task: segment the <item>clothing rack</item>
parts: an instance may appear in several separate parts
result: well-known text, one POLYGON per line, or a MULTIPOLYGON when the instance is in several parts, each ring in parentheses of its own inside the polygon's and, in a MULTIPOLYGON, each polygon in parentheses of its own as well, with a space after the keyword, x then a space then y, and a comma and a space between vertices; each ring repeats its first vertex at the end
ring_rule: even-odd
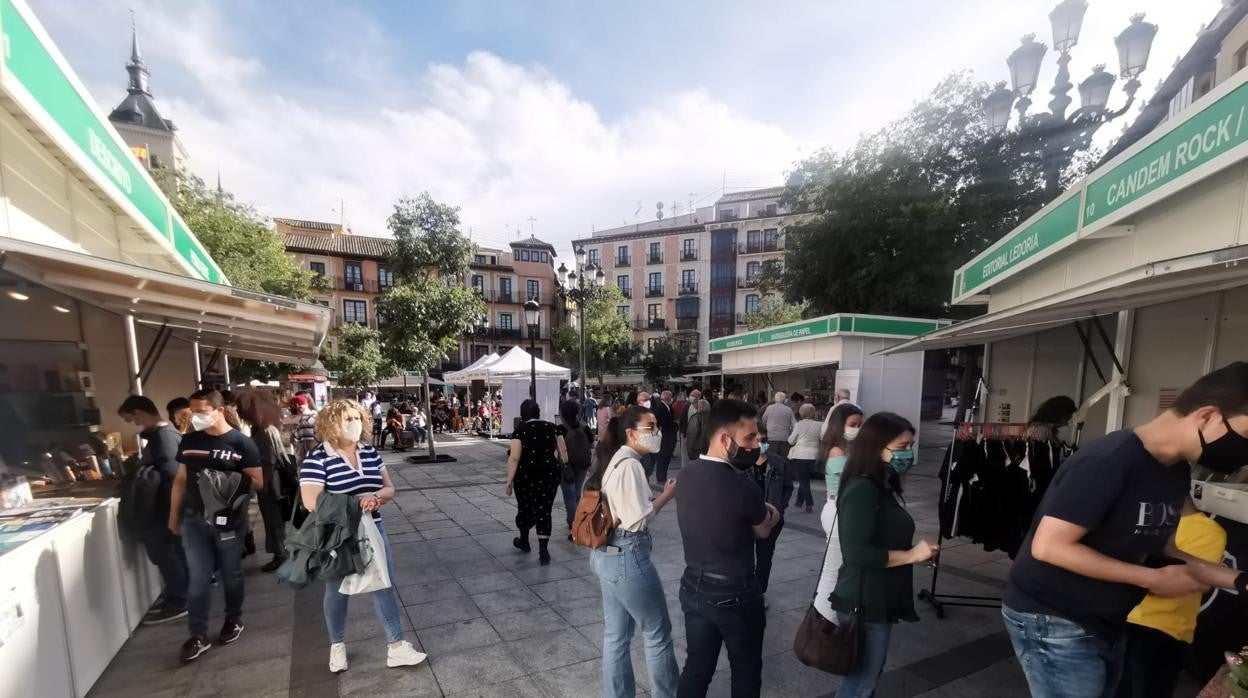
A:
MULTIPOLYGON (((1055 439, 1056 425, 1032 423, 977 422, 965 422, 955 426, 952 460, 956 460, 956 450, 965 442, 977 442, 981 439, 1006 440, 1010 439, 1047 441, 1055 439)), ((942 543, 931 561, 932 575, 928 588, 920 590, 918 598, 929 603, 935 610, 938 619, 944 619, 944 607, 949 606, 988 608, 999 608, 1002 601, 1001 596, 987 596, 948 594, 937 593, 942 543)))

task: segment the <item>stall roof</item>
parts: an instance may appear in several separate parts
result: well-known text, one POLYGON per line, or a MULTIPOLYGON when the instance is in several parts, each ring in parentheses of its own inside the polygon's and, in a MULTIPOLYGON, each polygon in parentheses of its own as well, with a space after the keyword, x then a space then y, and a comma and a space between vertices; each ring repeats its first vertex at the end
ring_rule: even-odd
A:
POLYGON ((169 327, 175 338, 222 350, 232 356, 309 365, 315 362, 330 323, 331 311, 319 305, 290 300, 178 275, 0 236, 0 268, 81 301, 122 315, 132 314, 140 324, 169 327))
POLYGON ((890 354, 909 351, 943 349, 975 345, 1034 333, 1083 319, 1248 285, 1248 264, 1240 263, 1248 257, 1248 245, 1235 247, 1147 264, 1035 301, 965 321, 915 338, 877 353, 890 354))
POLYGON ((538 378, 547 378, 570 379, 571 371, 567 368, 561 367, 538 358, 534 362, 532 356, 521 347, 515 346, 504 354, 496 361, 491 363, 484 368, 490 378, 528 378, 534 369, 538 378))
POLYGON ((812 368, 835 366, 839 363, 839 357, 826 360, 807 362, 799 362, 770 365, 764 368, 756 366, 726 368, 721 372, 725 375, 760 374, 769 373, 775 373, 812 368))
POLYGON ((759 330, 711 339, 708 345, 709 353, 719 353, 832 336, 845 336, 849 335, 890 338, 912 337, 937 329, 950 323, 946 320, 940 320, 842 313, 829 315, 759 330))

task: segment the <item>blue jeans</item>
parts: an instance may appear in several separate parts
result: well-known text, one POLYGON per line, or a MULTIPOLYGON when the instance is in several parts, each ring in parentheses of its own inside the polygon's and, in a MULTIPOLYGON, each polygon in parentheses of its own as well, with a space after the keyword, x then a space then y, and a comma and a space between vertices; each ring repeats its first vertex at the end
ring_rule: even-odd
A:
MULTIPOLYGON (((876 686, 887 658, 892 628, 891 623, 864 623, 864 640, 862 657, 858 668, 844 677, 836 693, 837 698, 869 698, 875 695, 876 686)), ((838 623, 845 623, 848 615, 837 612, 838 623)))
MULTIPOLYGON (((394 584, 396 580, 390 544, 381 520, 377 519, 376 523, 383 539, 391 586, 372 593, 374 609, 384 628, 389 642, 394 643, 402 640, 401 612, 394 584)), ((345 641, 345 627, 350 595, 339 593, 338 588, 340 580, 326 580, 323 607, 327 628, 331 643, 341 643, 345 641)))
POLYGON ((635 630, 639 624, 644 640, 647 666, 651 681, 651 694, 656 698, 672 698, 676 695, 679 675, 671 632, 671 623, 662 586, 650 556, 652 544, 649 532, 636 533, 616 530, 607 546, 591 551, 591 568, 599 580, 602 593, 604 617, 604 634, 602 668, 603 681, 602 696, 609 698, 630 698, 635 695, 635 681, 629 646, 635 630))
POLYGON ((1033 698, 1109 698, 1115 695, 1124 662, 1124 644, 1121 639, 1112 642, 1091 634, 1080 625, 1056 616, 1021 612, 1002 606, 1002 615, 1013 646, 1028 682, 1033 698))
POLYGON ((215 571, 220 570, 219 579, 224 591, 226 621, 240 621, 244 595, 244 578, 242 568, 242 554, 249 521, 247 516, 240 516, 235 530, 221 532, 200 513, 185 511, 182 516, 181 530, 188 571, 187 603, 189 631, 193 637, 207 637, 208 619, 211 604, 210 581, 215 571))
POLYGON ((572 526, 574 515, 580 499, 582 491, 582 478, 578 476, 575 482, 569 484, 561 482, 561 490, 566 511, 566 517, 569 528, 572 526))
POLYGON ((162 578, 164 602, 167 607, 184 608, 187 604, 188 574, 186 554, 180 538, 167 529, 167 516, 164 522, 151 525, 142 532, 142 539, 148 558, 158 569, 162 578))

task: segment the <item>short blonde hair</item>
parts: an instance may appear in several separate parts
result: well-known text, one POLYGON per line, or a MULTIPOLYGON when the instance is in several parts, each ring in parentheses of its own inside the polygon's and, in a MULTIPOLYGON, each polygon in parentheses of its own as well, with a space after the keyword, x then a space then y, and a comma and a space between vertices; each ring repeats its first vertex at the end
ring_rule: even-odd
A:
POLYGON ((799 416, 803 419, 812 419, 815 414, 815 405, 808 403, 803 403, 799 408, 799 416))
POLYGON ((353 414, 359 416, 364 427, 361 438, 372 433, 371 428, 372 420, 371 415, 366 412, 357 401, 346 399, 337 399, 332 401, 316 414, 315 425, 315 434, 318 441, 325 442, 332 442, 343 437, 342 424, 349 415, 353 414))

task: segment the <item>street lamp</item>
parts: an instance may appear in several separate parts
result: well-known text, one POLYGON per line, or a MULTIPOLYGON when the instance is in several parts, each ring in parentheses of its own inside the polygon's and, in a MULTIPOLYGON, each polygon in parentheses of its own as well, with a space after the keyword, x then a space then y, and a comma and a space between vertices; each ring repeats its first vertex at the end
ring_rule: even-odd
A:
POLYGON ((523 307, 530 340, 531 372, 530 397, 536 400, 536 357, 535 353, 536 347, 535 342, 540 329, 540 306, 537 300, 530 298, 523 307))
POLYGON ((1058 67, 1046 113, 1027 114, 1047 47, 1030 34, 1023 37, 1020 45, 1007 58, 1012 90, 1001 83, 985 98, 983 106, 985 119, 990 130, 999 133, 1007 129, 1011 107, 1018 111, 1018 133, 1037 141, 1045 176, 1045 190, 1050 199, 1060 194, 1060 178, 1076 153, 1087 149, 1095 132, 1104 124, 1125 114, 1132 105, 1141 84, 1138 77, 1146 67, 1157 26, 1143 21, 1144 14, 1133 15, 1128 26, 1114 39, 1119 55, 1119 75, 1128 80, 1123 87, 1127 100, 1119 110, 1108 110, 1107 105, 1115 76, 1105 71, 1103 65, 1095 66, 1091 75, 1078 85, 1081 106, 1067 117, 1066 110, 1073 101, 1069 94, 1073 86, 1069 74, 1070 51, 1077 43, 1087 5, 1086 0, 1062 0, 1049 15, 1058 67))
POLYGON ((605 283, 605 272, 592 263, 585 265, 586 253, 583 248, 576 248, 575 253, 577 271, 569 271, 562 262, 557 271, 558 275, 560 295, 577 303, 579 340, 579 372, 582 398, 584 398, 587 380, 586 367, 586 333, 584 313, 585 305, 597 297, 605 283))

